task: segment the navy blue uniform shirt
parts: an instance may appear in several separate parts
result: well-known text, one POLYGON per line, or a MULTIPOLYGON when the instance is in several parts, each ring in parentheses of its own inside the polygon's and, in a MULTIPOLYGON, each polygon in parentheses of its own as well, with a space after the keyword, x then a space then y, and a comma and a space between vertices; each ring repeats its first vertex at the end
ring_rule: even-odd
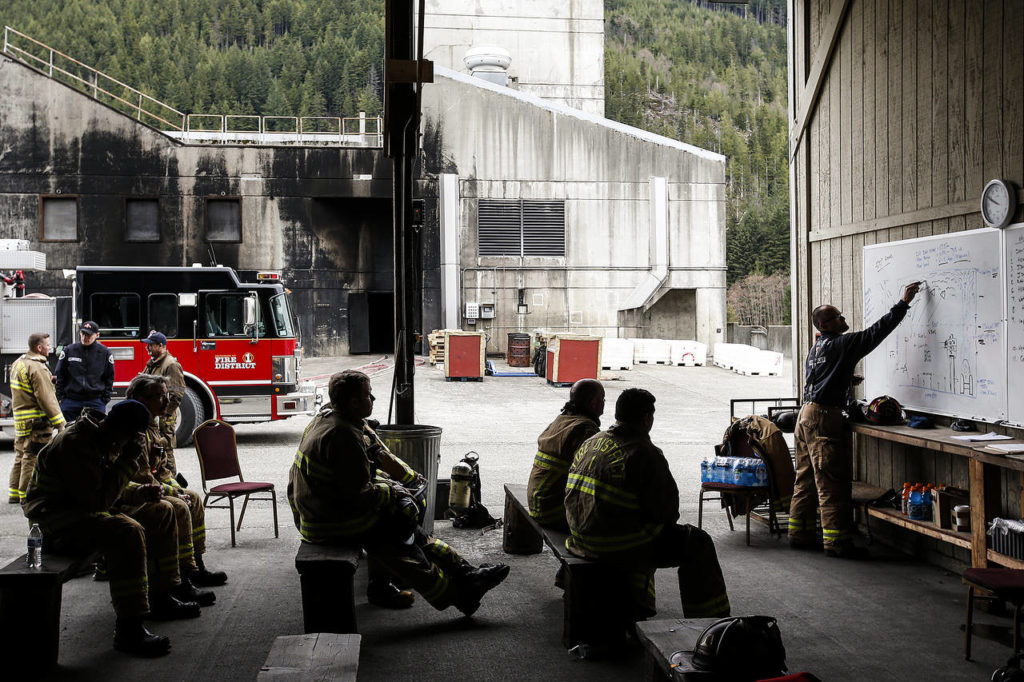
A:
POLYGON ((879 345, 901 323, 910 306, 901 299, 881 318, 870 327, 862 331, 842 334, 822 333, 808 353, 805 370, 805 384, 803 401, 834 407, 845 407, 856 364, 879 345))
POLYGON ((114 362, 110 350, 97 340, 86 347, 78 341, 67 346, 59 357, 55 372, 56 384, 56 394, 59 401, 68 398, 81 401, 87 401, 99 399, 105 402, 109 401, 114 381, 114 362))

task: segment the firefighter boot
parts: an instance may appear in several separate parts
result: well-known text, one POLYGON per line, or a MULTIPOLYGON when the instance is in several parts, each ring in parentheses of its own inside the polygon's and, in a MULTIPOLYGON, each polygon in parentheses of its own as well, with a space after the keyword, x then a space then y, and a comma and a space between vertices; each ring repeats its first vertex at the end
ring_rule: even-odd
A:
POLYGON ((196 587, 214 587, 224 585, 227 581, 226 573, 222 571, 210 571, 206 568, 201 554, 196 554, 194 558, 198 569, 189 575, 189 579, 196 587))
POLYGON ((181 601, 169 592, 162 592, 157 594, 150 594, 150 611, 148 615, 149 619, 168 620, 194 618, 201 615, 201 610, 199 604, 193 601, 181 601))
POLYGON ((142 657, 154 657, 164 655, 170 650, 170 640, 165 636, 156 635, 146 630, 140 618, 118 617, 115 624, 114 643, 114 648, 119 651, 142 657))
POLYGON ((472 616, 480 606, 480 601, 485 593, 497 586, 507 577, 510 571, 510 567, 501 563, 472 569, 463 575, 458 586, 458 595, 455 601, 455 605, 465 616, 472 616))
POLYGON ((414 594, 408 590, 402 590, 389 580, 371 580, 368 585, 367 592, 368 603, 379 607, 393 609, 401 609, 410 608, 415 600, 414 594))
POLYGON ((177 599, 182 602, 195 602, 201 607, 211 606, 215 603, 216 597, 214 592, 207 590, 198 590, 188 577, 182 577, 181 583, 171 589, 171 594, 177 599))

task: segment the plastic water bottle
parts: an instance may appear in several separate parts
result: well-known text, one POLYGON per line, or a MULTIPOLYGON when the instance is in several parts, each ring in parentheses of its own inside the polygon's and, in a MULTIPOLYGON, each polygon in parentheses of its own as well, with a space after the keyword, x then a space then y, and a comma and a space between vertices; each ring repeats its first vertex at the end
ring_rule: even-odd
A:
POLYGON ((38 524, 33 524, 30 530, 27 541, 27 567, 34 569, 42 569, 43 534, 38 524))
POLYGON ((757 486, 768 486, 768 476, 766 467, 764 461, 760 460, 756 460, 756 474, 757 486))
POLYGON ((913 520, 924 520, 924 495, 921 486, 914 486, 911 491, 908 504, 908 517, 913 520))
POLYGON ((708 457, 705 457, 701 462, 701 482, 710 482, 710 469, 711 463, 708 457))
POLYGON ((745 486, 745 467, 742 458, 734 458, 731 463, 731 483, 740 486, 745 486))
POLYGON ((925 487, 923 494, 923 502, 924 506, 923 515, 923 520, 932 521, 933 499, 932 487, 930 484, 925 487))

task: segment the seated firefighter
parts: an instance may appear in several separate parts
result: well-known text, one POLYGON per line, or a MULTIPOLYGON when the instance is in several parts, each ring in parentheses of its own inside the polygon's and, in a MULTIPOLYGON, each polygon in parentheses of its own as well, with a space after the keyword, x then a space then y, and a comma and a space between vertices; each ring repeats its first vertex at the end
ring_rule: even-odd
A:
POLYGON ((538 438, 538 448, 531 471, 527 491, 530 516, 543 526, 563 531, 568 530, 565 514, 564 497, 569 468, 576 452, 582 443, 600 431, 600 417, 603 413, 605 404, 605 391, 600 382, 594 379, 581 379, 574 384, 570 390, 569 398, 560 413, 538 438))
POLYGON ((470 616, 478 609, 482 596, 507 578, 509 567, 502 564, 474 567, 446 544, 426 534, 418 523, 420 506, 404 485, 417 483, 417 474, 380 444, 366 420, 371 415, 374 400, 368 375, 350 370, 334 374, 329 381, 329 404, 321 409, 305 431, 289 475, 288 496, 295 523, 305 541, 315 543, 353 543, 365 548, 369 560, 370 582, 367 595, 372 603, 397 609, 411 605, 412 595, 399 590, 390 581, 391 576, 412 588, 439 611, 451 606, 470 616))
POLYGON ((193 590, 190 586, 207 587, 221 586, 228 581, 224 571, 211 571, 206 568, 203 557, 206 551, 205 511, 201 493, 183 488, 176 479, 167 455, 170 449, 167 435, 163 428, 162 417, 166 412, 170 394, 168 378, 159 375, 141 374, 133 379, 127 390, 127 397, 143 403, 153 416, 145 434, 148 456, 148 465, 140 468, 133 480, 137 485, 156 484, 162 486, 163 502, 174 507, 178 539, 178 559, 182 582, 182 594, 204 605, 213 604, 212 593, 193 590), (210 595, 198 599, 196 595, 210 595))
POLYGON ((678 524, 679 512, 678 489, 662 451, 652 443, 649 435, 653 425, 655 397, 647 390, 631 388, 624 391, 616 401, 614 425, 590 438, 579 449, 570 468, 565 499, 566 514, 571 534, 566 544, 570 551, 581 557, 602 561, 622 570, 628 584, 632 618, 642 618, 655 614, 654 572, 656 568, 677 566, 683 614, 687 618, 723 617, 729 615, 730 607, 725 584, 713 542, 707 533, 688 524, 678 524))
POLYGON ((170 507, 157 507, 137 521, 123 514, 108 512, 118 499, 139 504, 158 500, 161 492, 159 486, 127 486, 136 471, 148 461, 141 437, 152 417, 145 405, 128 399, 113 406, 107 415, 89 411, 53 439, 40 453, 23 509, 30 522, 39 524, 47 540, 47 548, 59 553, 80 554, 102 551, 108 564, 111 600, 117 616, 114 637, 114 648, 137 655, 154 656, 165 654, 171 646, 168 638, 150 633, 143 625, 143 617, 153 612, 190 616, 198 607, 194 602, 182 603, 170 594, 175 585, 169 572, 163 571, 155 560, 152 573, 147 570, 147 557, 174 557, 178 551, 174 539, 174 518, 170 507))

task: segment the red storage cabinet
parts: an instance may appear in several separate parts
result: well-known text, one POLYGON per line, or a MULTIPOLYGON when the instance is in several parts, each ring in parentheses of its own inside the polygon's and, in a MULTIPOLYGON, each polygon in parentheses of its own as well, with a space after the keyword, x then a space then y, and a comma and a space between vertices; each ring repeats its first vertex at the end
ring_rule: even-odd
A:
POLYGON ((483 380, 485 365, 485 340, 483 332, 445 331, 445 380, 483 380))
POLYGON ((547 353, 546 379, 550 384, 571 384, 583 378, 599 379, 601 355, 601 336, 567 335, 556 335, 548 342, 547 353))

